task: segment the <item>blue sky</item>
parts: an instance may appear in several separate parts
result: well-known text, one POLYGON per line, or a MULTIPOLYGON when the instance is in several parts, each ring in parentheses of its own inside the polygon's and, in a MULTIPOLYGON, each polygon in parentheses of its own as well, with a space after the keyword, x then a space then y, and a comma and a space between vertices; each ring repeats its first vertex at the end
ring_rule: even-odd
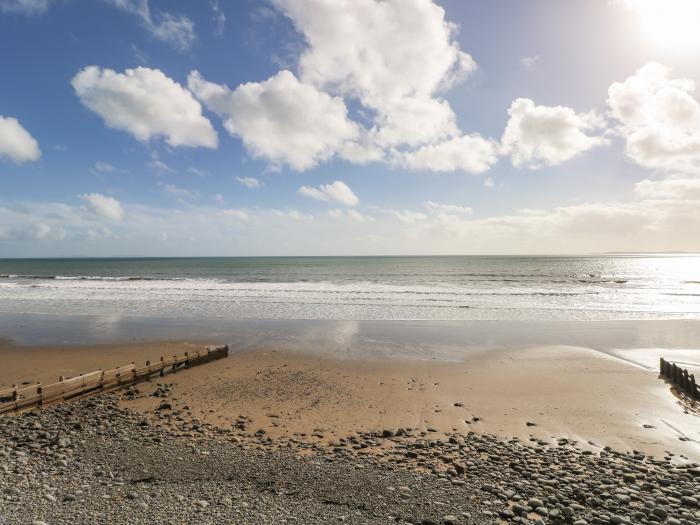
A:
POLYGON ((578 253, 608 251, 700 250, 700 112, 694 82, 700 80, 699 41, 685 21, 700 13, 690 0, 551 1, 310 0, 210 1, 104 0, 0 0, 0 181, 0 257, 33 256, 513 253, 578 253))

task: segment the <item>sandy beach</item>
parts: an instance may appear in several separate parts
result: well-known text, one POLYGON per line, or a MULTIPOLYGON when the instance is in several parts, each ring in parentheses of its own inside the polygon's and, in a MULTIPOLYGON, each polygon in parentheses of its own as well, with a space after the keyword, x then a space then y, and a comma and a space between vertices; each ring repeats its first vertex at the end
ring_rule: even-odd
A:
MULTIPOLYGON (((471 353, 461 361, 394 359, 345 359, 328 357, 321 351, 296 352, 262 348, 234 353, 227 358, 163 378, 169 386, 168 400, 176 410, 187 406, 187 414, 217 426, 229 428, 243 415, 250 422, 245 426, 250 433, 261 429, 277 441, 305 435, 321 443, 349 433, 405 428, 442 433, 470 431, 556 443, 560 439, 574 440, 592 451, 607 446, 622 451, 639 451, 661 457, 670 452, 697 462, 700 458, 700 428, 694 408, 682 403, 650 365, 650 352, 641 352, 638 362, 632 352, 615 356, 580 347, 547 346, 471 353)), ((135 344, 71 347, 17 347, 5 342, 0 348, 0 386, 19 381, 38 382, 133 362, 141 362, 200 348, 203 343, 154 342, 135 344)), ((151 395, 159 386, 152 382, 139 385, 139 395, 123 402, 125 407, 151 414, 163 399, 151 395)))
MULTIPOLYGON (((224 358, 120 390, 52 406, 23 415, 0 417, 0 515, 11 523, 54 524, 89 523, 243 523, 250 524, 311 523, 467 525, 571 523, 575 524, 698 523, 700 492, 697 413, 678 399, 648 364, 652 351, 619 356, 579 347, 543 346, 469 353, 463 360, 331 358, 322 347, 303 352, 268 348, 234 352, 224 358)), ((0 346, 0 383, 50 381, 89 370, 196 350, 205 342, 151 342, 121 345, 24 347, 5 342, 0 346)))

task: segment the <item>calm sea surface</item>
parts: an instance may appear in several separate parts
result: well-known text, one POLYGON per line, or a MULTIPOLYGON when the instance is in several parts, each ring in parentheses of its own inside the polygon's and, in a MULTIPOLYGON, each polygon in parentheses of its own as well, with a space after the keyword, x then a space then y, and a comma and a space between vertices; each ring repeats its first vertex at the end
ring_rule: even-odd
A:
POLYGON ((585 320, 700 319, 700 256, 610 256, 568 257, 314 257, 118 259, 0 260, 0 312, 75 315, 79 314, 232 319, 425 320, 585 320))

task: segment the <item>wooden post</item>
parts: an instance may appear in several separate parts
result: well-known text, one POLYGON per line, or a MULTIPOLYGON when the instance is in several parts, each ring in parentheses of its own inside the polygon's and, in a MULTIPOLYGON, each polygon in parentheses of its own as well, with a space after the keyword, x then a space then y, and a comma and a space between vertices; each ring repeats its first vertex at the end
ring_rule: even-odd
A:
MULTIPOLYGON (((133 361, 130 365, 108 370, 101 369, 85 374, 81 372, 79 376, 74 378, 60 376, 58 382, 47 385, 47 395, 45 400, 43 385, 39 382, 33 387, 14 384, 2 394, 6 402, 0 402, 0 413, 15 412, 63 401, 70 398, 82 395, 89 395, 99 388, 105 391, 118 388, 126 384, 134 383, 145 376, 136 367, 133 361), (130 369, 131 373, 122 377, 122 373, 130 369), (30 394, 33 389, 36 394, 30 394), (20 391, 23 396, 20 400, 20 391)), ((227 356, 228 349, 227 345, 222 345, 204 349, 193 354, 187 353, 180 356, 173 356, 173 372, 182 366, 189 367, 227 356)), ((146 361, 147 367, 145 372, 149 378, 151 373, 160 372, 161 376, 166 373, 165 358, 160 357, 160 367, 155 362, 152 366, 150 361, 146 361)))

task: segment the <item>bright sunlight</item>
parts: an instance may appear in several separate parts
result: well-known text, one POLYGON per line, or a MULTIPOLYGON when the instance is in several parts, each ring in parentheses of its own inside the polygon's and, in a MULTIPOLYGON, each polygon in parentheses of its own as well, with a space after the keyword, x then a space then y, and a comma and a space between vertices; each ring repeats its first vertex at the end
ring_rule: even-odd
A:
POLYGON ((700 46, 700 31, 698 31, 698 21, 700 21, 700 1, 696 0, 626 0, 628 6, 637 13, 644 31, 652 40, 659 44, 681 50, 700 46))

